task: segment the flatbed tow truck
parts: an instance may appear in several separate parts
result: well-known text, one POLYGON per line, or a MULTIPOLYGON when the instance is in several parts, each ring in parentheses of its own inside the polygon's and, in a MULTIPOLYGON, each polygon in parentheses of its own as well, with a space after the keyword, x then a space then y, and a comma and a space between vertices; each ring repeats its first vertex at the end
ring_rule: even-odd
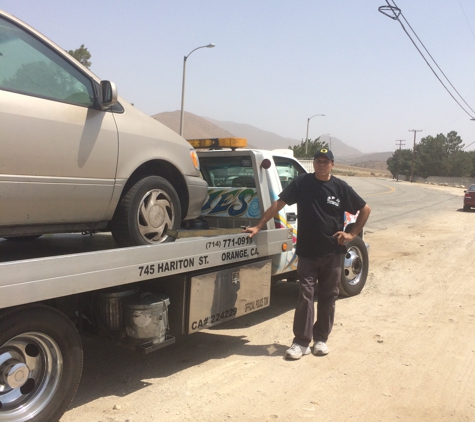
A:
MULTIPOLYGON (((295 281, 296 258, 294 250, 297 217, 295 208, 287 207, 262 231, 251 239, 242 231, 242 227, 255 224, 283 187, 305 169, 285 151, 273 152, 254 150, 236 150, 244 145, 244 139, 190 140, 194 148, 209 147, 217 149, 199 152, 202 174, 209 186, 209 195, 200 218, 179 230, 168 232, 175 242, 115 249, 108 234, 94 234, 91 241, 81 241, 77 250, 67 235, 44 236, 30 242, 0 240, 0 349, 0 422, 41 421, 57 421, 66 410, 74 396, 81 378, 83 356, 81 335, 87 334, 96 337, 98 342, 109 341, 141 353, 148 353, 170 345, 183 336, 270 306, 271 283, 281 279, 295 281), (86 249, 88 243, 100 250, 86 249)), ((367 251, 361 235, 350 247, 345 262, 341 290, 347 296, 359 293, 365 284, 368 268, 367 251)))

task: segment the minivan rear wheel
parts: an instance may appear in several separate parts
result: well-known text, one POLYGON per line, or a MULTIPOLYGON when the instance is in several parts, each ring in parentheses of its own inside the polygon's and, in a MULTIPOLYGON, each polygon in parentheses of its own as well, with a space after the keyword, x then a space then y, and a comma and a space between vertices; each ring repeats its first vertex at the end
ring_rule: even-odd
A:
POLYGON ((111 232, 117 244, 121 247, 162 243, 175 240, 166 234, 169 229, 177 230, 181 222, 181 207, 178 195, 172 185, 164 178, 157 176, 148 176, 138 181, 129 188, 120 201, 111 224, 111 232))

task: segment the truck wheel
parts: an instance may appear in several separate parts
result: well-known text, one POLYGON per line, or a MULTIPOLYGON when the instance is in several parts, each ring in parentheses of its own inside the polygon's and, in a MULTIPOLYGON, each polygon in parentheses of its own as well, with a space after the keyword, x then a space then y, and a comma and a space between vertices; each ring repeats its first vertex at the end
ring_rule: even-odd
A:
POLYGON ((363 240, 360 236, 356 236, 352 241, 347 244, 347 248, 348 250, 344 260, 342 275, 339 288, 340 288, 340 295, 346 297, 354 296, 360 293, 365 285, 368 273, 369 262, 368 261, 368 252, 365 244, 363 240))
POLYGON ((132 185, 122 198, 118 206, 111 224, 112 234, 117 244, 124 247, 140 245, 155 244, 175 240, 166 234, 168 229, 177 230, 181 223, 181 207, 178 195, 172 185, 162 177, 156 176, 148 176, 132 185))
POLYGON ((42 305, 35 305, 4 312, 0 316, 0 422, 45 421, 58 421, 66 410, 75 395, 81 377, 83 358, 81 339, 74 325, 69 318, 55 309, 42 305))

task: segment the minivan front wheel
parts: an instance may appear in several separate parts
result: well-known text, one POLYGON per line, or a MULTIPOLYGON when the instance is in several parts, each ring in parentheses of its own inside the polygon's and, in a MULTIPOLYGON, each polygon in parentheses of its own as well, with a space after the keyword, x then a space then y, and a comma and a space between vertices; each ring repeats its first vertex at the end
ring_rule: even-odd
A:
POLYGON ((164 178, 157 176, 148 176, 138 181, 130 187, 120 201, 111 224, 111 232, 117 244, 121 247, 162 243, 175 239, 166 234, 169 229, 177 230, 181 222, 181 208, 179 198, 173 186, 164 178))

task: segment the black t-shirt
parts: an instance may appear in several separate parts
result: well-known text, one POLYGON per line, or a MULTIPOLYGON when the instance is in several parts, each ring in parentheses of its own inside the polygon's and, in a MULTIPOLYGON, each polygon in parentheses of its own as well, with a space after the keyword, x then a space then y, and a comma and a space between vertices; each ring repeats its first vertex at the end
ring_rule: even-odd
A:
POLYGON ((366 202, 344 181, 333 176, 327 181, 321 181, 316 178, 314 173, 307 173, 299 176, 282 191, 279 196, 285 203, 291 205, 297 202, 298 228, 296 253, 300 256, 311 257, 340 254, 346 252, 346 247, 338 244, 336 239, 333 235, 338 231, 343 230, 344 218, 344 212, 347 211, 353 214, 365 206, 366 202))

